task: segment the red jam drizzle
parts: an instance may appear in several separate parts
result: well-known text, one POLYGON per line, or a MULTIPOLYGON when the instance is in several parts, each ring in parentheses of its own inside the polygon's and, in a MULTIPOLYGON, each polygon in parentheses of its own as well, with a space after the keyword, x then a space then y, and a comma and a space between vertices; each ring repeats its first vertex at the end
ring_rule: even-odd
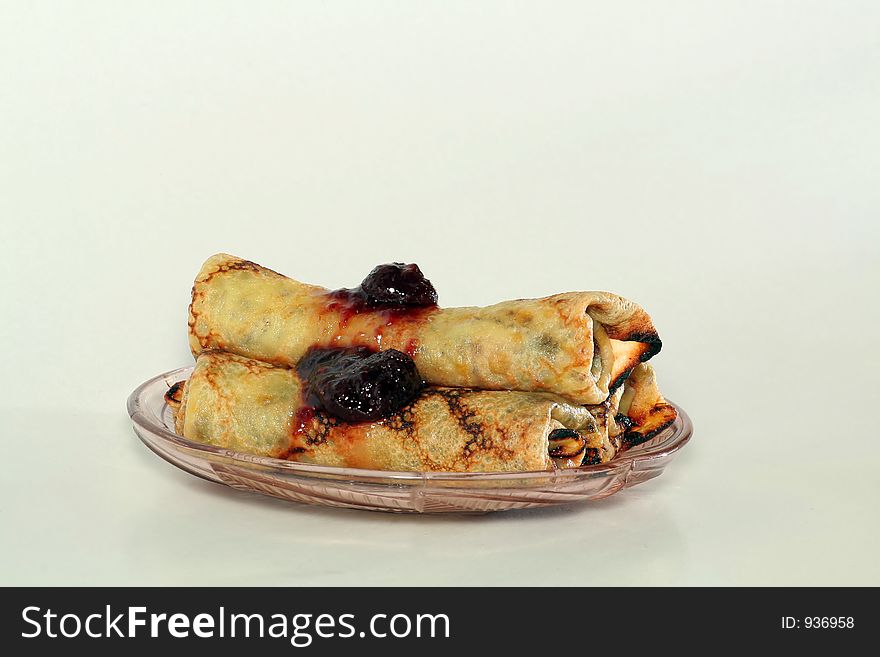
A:
MULTIPOLYGON (((386 349, 385 336, 393 327, 399 329, 409 325, 414 326, 419 324, 438 309, 438 305, 422 306, 402 306, 370 303, 357 288, 337 290, 327 293, 328 300, 324 305, 326 312, 335 314, 338 322, 337 332, 330 340, 331 346, 342 342, 366 345, 376 349, 386 349), (353 318, 360 315, 370 316, 371 331, 358 336, 352 335, 343 336, 353 318)), ((397 346, 411 357, 417 352, 418 342, 414 337, 405 345, 397 346)))
POLYGON ((377 303, 371 303, 364 293, 357 288, 351 289, 344 288, 326 293, 329 300, 326 305, 327 310, 338 314, 340 328, 344 329, 353 317, 362 313, 368 313, 380 316, 382 325, 391 326, 397 322, 418 319, 439 307, 435 304, 420 306, 405 306, 377 303))
POLYGON ((308 426, 312 424, 316 415, 316 409, 311 406, 302 406, 296 413, 291 424, 293 436, 302 436, 306 435, 308 426))

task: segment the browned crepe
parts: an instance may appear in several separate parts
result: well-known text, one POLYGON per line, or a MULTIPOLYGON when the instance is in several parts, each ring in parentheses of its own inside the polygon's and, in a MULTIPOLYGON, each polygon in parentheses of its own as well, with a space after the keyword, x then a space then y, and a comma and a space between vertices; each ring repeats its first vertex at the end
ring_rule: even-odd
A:
POLYGON ((618 451, 640 444, 656 436, 670 425, 677 418, 677 410, 665 400, 658 388, 654 371, 650 364, 643 363, 636 366, 613 394, 603 404, 587 406, 597 423, 599 431, 608 437, 610 444, 618 451))
POLYGON ((206 351, 199 355, 194 372, 183 388, 174 386, 165 397, 176 410, 176 432, 192 440, 257 455, 325 465, 387 470, 481 472, 530 471, 608 462, 620 449, 651 437, 674 420, 676 411, 660 396, 650 365, 640 365, 613 397, 603 404, 586 407, 571 404, 551 394, 430 387, 406 407, 379 422, 350 424, 303 406, 301 382, 293 370, 218 351, 206 351), (585 449, 571 458, 552 459, 548 453, 550 432, 560 428, 575 429, 585 441, 585 449))
POLYGON ((277 365, 294 367, 311 346, 394 348, 411 355, 424 379, 431 385, 554 393, 578 404, 601 404, 635 365, 657 353, 662 345, 649 316, 637 304, 609 292, 570 292, 539 299, 508 301, 486 307, 420 309, 415 311, 365 310, 353 312, 322 288, 295 281, 251 262, 220 253, 207 260, 195 280, 189 319, 190 346, 194 355, 215 348, 277 365))
POLYGON ((675 408, 665 400, 658 387, 654 370, 650 364, 644 363, 634 368, 624 384, 618 407, 618 413, 626 418, 627 427, 624 436, 624 446, 632 446, 646 441, 654 437, 673 422, 677 416, 675 408))
MULTIPOLYGON (((351 424, 303 406, 301 383, 295 371, 220 351, 206 351, 199 355, 194 372, 185 385, 176 416, 176 431, 191 440, 254 454, 325 465, 387 470, 485 472, 545 470, 555 465, 548 453, 548 437, 555 428, 576 429, 587 442, 583 453, 556 465, 570 468, 581 464, 585 454, 596 460, 607 461, 616 453, 605 432, 600 431, 589 410, 548 394, 430 387, 424 390, 412 403, 382 421, 351 424)), ((169 401, 177 406, 178 395, 172 392, 169 401)))

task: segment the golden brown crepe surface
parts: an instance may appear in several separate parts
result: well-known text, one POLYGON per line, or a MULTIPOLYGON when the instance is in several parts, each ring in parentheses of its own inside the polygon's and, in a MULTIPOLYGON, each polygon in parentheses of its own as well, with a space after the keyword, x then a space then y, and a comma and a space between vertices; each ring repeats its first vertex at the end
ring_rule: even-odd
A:
POLYGON ((498 390, 545 391, 581 404, 602 404, 628 371, 660 350, 661 342, 648 314, 635 303, 608 292, 570 292, 539 299, 508 301, 482 308, 428 308, 409 311, 373 309, 354 312, 326 289, 292 280, 254 263, 220 253, 208 259, 195 280, 189 319, 190 346, 195 356, 208 349, 223 350, 277 365, 293 368, 310 347, 366 346, 379 349, 395 348, 411 355, 423 377, 432 385, 498 390))
POLYGON ((600 431, 588 410, 548 394, 507 391, 485 391, 456 388, 427 388, 416 400, 398 412, 378 422, 350 424, 303 406, 300 381, 292 370, 216 350, 200 353, 193 373, 186 385, 177 417, 177 432, 192 440, 248 453, 326 465, 389 470, 476 472, 503 472, 545 470, 555 465, 548 454, 548 435, 556 428, 576 429, 586 440, 588 448, 566 467, 578 466, 585 454, 607 461, 616 453, 605 432, 600 431))
POLYGON ((627 427, 623 435, 624 447, 630 447, 649 440, 671 425, 677 416, 677 412, 673 406, 667 402, 660 392, 653 367, 647 363, 641 363, 633 369, 623 386, 623 391, 620 397, 618 412, 627 418, 627 427))

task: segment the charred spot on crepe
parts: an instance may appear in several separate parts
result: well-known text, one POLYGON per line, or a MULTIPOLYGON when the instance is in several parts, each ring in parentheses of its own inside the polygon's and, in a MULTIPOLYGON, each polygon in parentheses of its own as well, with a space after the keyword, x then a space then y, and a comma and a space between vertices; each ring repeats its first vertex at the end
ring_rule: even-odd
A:
POLYGON ((662 342, 659 336, 656 332, 635 332, 628 335, 625 341, 630 342, 638 342, 646 344, 648 348, 639 358, 639 362, 646 362, 661 351, 662 347, 662 342))
POLYGON ((550 440, 560 440, 568 438, 580 438, 580 434, 576 430, 565 428, 557 428, 550 432, 549 437, 550 440))
POLYGON ((636 423, 632 418, 627 418, 630 422, 630 428, 623 435, 623 441, 625 448, 630 448, 646 442, 654 438, 669 427, 675 420, 677 413, 674 408, 664 403, 651 408, 647 416, 640 423, 636 423), (657 425, 646 431, 639 429, 643 426, 650 426, 655 424, 657 425), (656 416, 664 418, 657 424, 656 416))
POLYGON ((624 448, 627 449, 640 445, 652 439, 658 435, 672 423, 672 421, 669 422, 646 433, 639 433, 638 431, 632 430, 626 432, 622 435, 624 448))
POLYGON ((632 418, 622 413, 618 413, 615 417, 615 423, 625 431, 627 431, 633 427, 635 423, 632 418))
POLYGON ((586 448, 586 440, 575 430, 564 428, 552 430, 548 437, 549 445, 548 452, 550 457, 571 459, 583 453, 586 448))
POLYGON ((479 423, 472 419, 477 415, 461 401, 461 393, 469 391, 471 389, 461 388, 459 389, 429 389, 430 394, 438 396, 445 401, 449 409, 450 413, 456 420, 460 427, 472 437, 468 441, 467 445, 471 446, 480 439, 482 432, 482 428, 479 423))
MULTIPOLYGON (((296 413, 291 424, 293 442, 289 448, 277 458, 289 459, 298 454, 309 452, 311 448, 321 445, 327 442, 332 431, 336 437, 348 435, 349 430, 355 431, 364 426, 364 423, 353 423, 344 421, 330 415, 324 411, 310 406, 306 406, 299 409, 296 413)), ((383 426, 396 432, 401 432, 410 437, 414 436, 415 423, 410 406, 406 407, 379 420, 383 426)))
POLYGON ((598 448, 586 448, 584 457, 581 465, 594 465, 602 463, 601 453, 598 448))
POLYGON ((183 388, 185 384, 185 380, 181 380, 171 385, 164 395, 165 401, 170 404, 181 404, 182 398, 183 388))
POLYGON ((312 348, 301 360, 297 366, 297 373, 303 382, 304 399, 307 406, 325 411, 330 415, 345 421, 354 423, 375 421, 388 416, 404 407, 416 397, 424 386, 424 382, 411 357, 397 350, 374 351, 364 347, 344 348, 312 348))
POLYGON ((390 429, 399 432, 404 432, 411 436, 415 427, 415 421, 409 404, 399 411, 392 414, 383 420, 383 424, 390 429))
POLYGON ((624 384, 631 374, 632 370, 628 370, 623 373, 609 385, 609 394, 613 394, 620 386, 624 384))
MULTIPOLYGON (((471 388, 427 388, 422 395, 426 396, 430 395, 438 397, 446 403, 450 414, 456 421, 461 429, 469 436, 462 449, 462 455, 465 460, 469 459, 481 451, 493 450, 496 446, 491 438, 487 437, 485 429, 477 419, 476 412, 465 404, 462 399, 462 393, 475 392, 471 388)), ((497 429, 503 433, 503 429, 497 429)))
POLYGON ((299 446, 290 446, 289 448, 283 451, 274 457, 284 460, 298 460, 294 457, 309 452, 307 448, 299 446))

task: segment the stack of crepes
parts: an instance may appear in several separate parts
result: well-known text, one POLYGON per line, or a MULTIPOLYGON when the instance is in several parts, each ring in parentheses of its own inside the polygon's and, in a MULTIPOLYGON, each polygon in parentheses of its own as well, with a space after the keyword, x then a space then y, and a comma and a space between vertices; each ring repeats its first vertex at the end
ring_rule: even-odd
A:
POLYGON ((253 454, 325 465, 401 471, 497 472, 532 471, 604 463, 629 446, 648 440, 672 423, 677 413, 660 395, 649 360, 662 345, 650 317, 637 304, 607 292, 573 292, 537 299, 509 301, 486 307, 429 308, 409 313, 364 309, 353 312, 327 289, 296 281, 253 263, 224 253, 208 258, 195 280, 189 314, 189 341, 197 363, 189 380, 169 390, 166 399, 175 410, 177 432, 191 440, 253 454), (296 365, 311 347, 353 347, 400 350, 410 355, 427 384, 418 397, 397 412, 376 422, 347 423, 306 405, 296 365), (552 440, 557 435, 577 436, 577 440, 552 440))

